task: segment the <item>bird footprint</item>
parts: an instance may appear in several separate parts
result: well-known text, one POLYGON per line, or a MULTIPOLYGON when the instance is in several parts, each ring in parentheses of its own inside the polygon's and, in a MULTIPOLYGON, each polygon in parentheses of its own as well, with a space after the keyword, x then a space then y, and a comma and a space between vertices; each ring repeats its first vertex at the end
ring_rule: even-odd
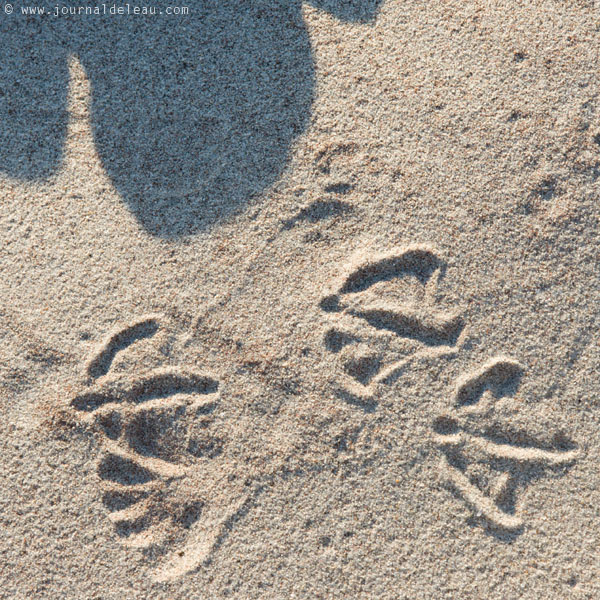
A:
POLYGON ((557 437, 552 444, 545 444, 531 436, 525 431, 513 431, 492 426, 491 418, 500 403, 510 401, 517 389, 524 369, 515 359, 496 357, 485 364, 477 371, 460 378, 457 383, 450 409, 447 413, 438 417, 433 424, 435 441, 443 453, 442 469, 453 486, 466 503, 472 507, 476 515, 484 519, 496 529, 512 532, 520 531, 524 525, 523 518, 516 513, 516 500, 517 490, 545 471, 571 465, 578 456, 578 452, 569 440, 557 437))
POLYGON ((321 300, 321 309, 330 314, 330 322, 324 337, 325 347, 337 357, 342 374, 342 382, 338 391, 348 401, 360 404, 372 401, 378 384, 392 382, 413 359, 454 354, 461 344, 464 325, 459 314, 442 310, 436 306, 435 294, 444 270, 444 263, 435 251, 428 247, 419 245, 368 256, 359 253, 321 300))
MULTIPOLYGON (((365 409, 372 408, 378 384, 391 384, 414 360, 456 355, 465 338, 465 327, 460 314, 439 309, 436 299, 437 286, 444 272, 444 264, 436 252, 427 246, 417 245, 382 254, 358 254, 322 299, 320 307, 331 316, 324 338, 326 348, 336 356, 342 374, 338 392, 344 399, 365 409)), ((557 435, 551 442, 544 442, 524 431, 514 431, 504 426, 498 418, 513 402, 524 368, 512 358, 496 357, 477 370, 458 379, 451 405, 446 413, 439 416, 433 423, 434 438, 443 455, 442 469, 457 492, 473 509, 476 515, 498 530, 517 532, 523 528, 524 520, 517 512, 517 492, 535 478, 550 470, 559 470, 572 464, 579 454, 571 440, 557 435)))
POLYGON ((128 375, 111 375, 111 365, 117 353, 128 348, 138 340, 152 337, 160 327, 160 317, 148 316, 116 330, 107 337, 86 365, 87 382, 83 390, 72 398, 71 406, 79 412, 83 419, 98 429, 102 455, 98 463, 98 471, 105 505, 120 537, 129 545, 169 556, 156 572, 156 578, 164 580, 192 570, 205 561, 224 535, 226 522, 240 510, 249 497, 238 483, 232 483, 218 463, 226 442, 220 434, 216 413, 220 405, 219 383, 215 378, 188 368, 155 368, 128 375))

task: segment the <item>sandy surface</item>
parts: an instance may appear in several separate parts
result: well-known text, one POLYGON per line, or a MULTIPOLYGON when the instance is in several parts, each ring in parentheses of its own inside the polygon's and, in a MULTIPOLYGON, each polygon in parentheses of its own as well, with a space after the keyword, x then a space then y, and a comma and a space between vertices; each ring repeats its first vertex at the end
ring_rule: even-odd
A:
POLYGON ((600 598, 599 258, 600 172, 600 5, 593 1, 312 2, 202 3, 187 17, 34 17, 0 14, 5 56, 0 71, 0 231, 0 597, 89 599, 290 598, 600 598))

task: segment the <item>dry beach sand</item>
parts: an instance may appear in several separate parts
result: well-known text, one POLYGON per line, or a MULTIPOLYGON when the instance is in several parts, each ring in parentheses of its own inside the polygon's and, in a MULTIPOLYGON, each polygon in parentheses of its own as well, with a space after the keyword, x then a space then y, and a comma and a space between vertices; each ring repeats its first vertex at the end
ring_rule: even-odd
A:
POLYGON ((600 597, 600 233, 600 4, 593 0, 517 1, 234 0, 191 3, 189 16, 32 16, 0 13, 0 234, 0 597, 10 599, 373 598, 590 599, 600 597))

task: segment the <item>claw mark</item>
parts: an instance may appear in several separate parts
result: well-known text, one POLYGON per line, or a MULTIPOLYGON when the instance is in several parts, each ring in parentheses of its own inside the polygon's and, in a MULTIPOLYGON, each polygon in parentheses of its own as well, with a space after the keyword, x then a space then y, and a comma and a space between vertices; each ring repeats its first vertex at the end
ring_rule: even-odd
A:
POLYGON ((110 333, 100 345, 93 357, 89 360, 86 366, 86 372, 90 378, 99 378, 107 373, 117 353, 121 350, 125 349, 137 340, 153 336, 159 328, 160 318, 158 315, 148 315, 128 325, 124 328, 121 327, 110 333))
POLYGON ((379 384, 392 382, 412 361, 454 355, 463 342, 465 335, 463 320, 458 314, 446 312, 435 308, 435 293, 445 265, 435 251, 426 246, 419 245, 364 258, 362 254, 355 258, 329 289, 320 303, 321 308, 330 315, 334 323, 325 334, 326 348, 338 356, 345 376, 340 392, 348 401, 359 403, 372 402, 379 384))
POLYGON ((554 469, 571 465, 579 457, 579 450, 547 449, 533 442, 528 445, 496 442, 471 424, 473 417, 487 416, 498 397, 515 393, 524 369, 517 361, 503 357, 495 357, 475 372, 459 379, 455 390, 450 413, 437 418, 434 424, 434 440, 443 453, 443 470, 450 482, 478 516, 482 516, 496 529, 512 532, 519 532, 524 526, 523 520, 515 514, 514 493, 518 480, 525 481, 528 467, 540 469, 554 469), (487 494, 468 476, 465 464, 473 461, 477 464, 486 464, 495 470, 500 468, 502 472, 487 494))

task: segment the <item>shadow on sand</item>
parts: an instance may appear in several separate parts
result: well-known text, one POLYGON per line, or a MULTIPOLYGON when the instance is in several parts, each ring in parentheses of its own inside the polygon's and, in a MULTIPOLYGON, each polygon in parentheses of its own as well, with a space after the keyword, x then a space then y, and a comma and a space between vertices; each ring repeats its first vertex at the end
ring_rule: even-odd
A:
MULTIPOLYGON (((290 147, 309 122, 314 88, 314 60, 299 0, 203 0, 189 4, 189 15, 106 15, 24 16, 19 2, 12 15, 0 15, 0 34, 4 56, 0 64, 0 172, 24 180, 46 179, 60 166, 67 124, 68 56, 77 54, 92 84, 91 116, 95 142, 104 167, 126 205, 150 234, 170 238, 192 234, 233 212, 274 181, 286 165, 290 147)), ((312 0, 312 4, 344 20, 366 23, 375 17, 380 0, 312 0)), ((165 12, 168 2, 156 2, 152 5, 165 12)), ((58 8, 71 6, 63 1, 58 8)), ((151 6, 142 1, 135 6, 151 6)))

